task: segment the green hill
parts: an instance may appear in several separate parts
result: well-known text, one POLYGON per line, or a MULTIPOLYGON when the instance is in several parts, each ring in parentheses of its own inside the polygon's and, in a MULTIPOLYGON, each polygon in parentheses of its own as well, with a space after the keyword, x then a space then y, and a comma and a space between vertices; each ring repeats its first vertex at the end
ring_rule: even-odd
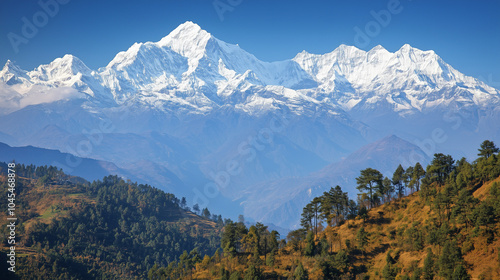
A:
MULTIPOLYGON (((178 198, 150 186, 126 182, 115 176, 109 176, 100 181, 90 183, 80 178, 68 176, 54 167, 40 167, 17 165, 15 169, 17 177, 15 195, 17 224, 16 233, 16 276, 20 279, 141 279, 147 278, 147 272, 154 264, 165 266, 178 259, 184 250, 200 256, 207 254, 213 254, 220 243, 219 232, 220 227, 213 221, 182 209, 178 198)), ((1 269, 3 274, 7 270, 5 257, 9 245, 7 239, 10 231, 6 227, 7 219, 6 212, 2 211, 0 215, 1 227, 0 236, 2 240, 1 269)), ((1 165, 0 173, 0 209, 7 209, 8 178, 6 165, 1 165)))

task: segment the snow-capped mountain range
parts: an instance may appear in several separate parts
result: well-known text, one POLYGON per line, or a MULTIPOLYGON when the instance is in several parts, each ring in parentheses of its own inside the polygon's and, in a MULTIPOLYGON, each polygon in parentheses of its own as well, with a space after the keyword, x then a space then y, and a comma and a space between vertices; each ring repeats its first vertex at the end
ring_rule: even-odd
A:
POLYGON ((379 45, 367 52, 352 46, 341 45, 330 53, 319 55, 302 52, 292 59, 276 62, 264 62, 239 47, 219 40, 193 22, 186 22, 157 42, 135 43, 126 51, 118 53, 108 65, 95 71, 90 69, 77 57, 68 55, 30 71, 24 71, 9 60, 0 73, 0 80, 22 95, 34 87, 71 87, 85 94, 88 100, 108 104, 112 99, 117 105, 132 101, 166 110, 184 108, 183 113, 203 113, 228 104, 250 114, 257 114, 262 111, 285 106, 298 114, 309 106, 326 108, 336 114, 339 109, 346 111, 376 106, 380 103, 390 104, 393 110, 402 114, 453 104, 459 106, 496 106, 499 101, 499 91, 474 78, 463 75, 445 62, 434 51, 421 51, 406 44, 393 54, 379 45))
MULTIPOLYGON (((329 53, 320 55, 304 51, 289 60, 265 63, 238 46, 221 41, 194 23, 186 21, 158 42, 135 43, 127 50, 119 53, 104 67, 92 71, 77 57, 69 54, 27 72, 8 60, 0 74, 0 140, 12 146, 31 145, 111 162, 148 183, 171 190, 194 200, 205 183, 215 180, 213 175, 226 170, 229 163, 237 162, 242 171, 230 177, 230 187, 220 189, 220 195, 209 200, 211 211, 229 215, 242 211, 219 203, 233 203, 249 217, 258 220, 262 217, 258 209, 257 192, 264 193, 266 184, 286 194, 273 202, 282 204, 266 214, 265 222, 278 222, 282 213, 300 212, 307 183, 327 182, 333 184, 336 179, 319 171, 329 166, 363 166, 363 162, 350 165, 354 159, 350 155, 364 146, 390 135, 397 135, 382 145, 387 154, 387 166, 397 166, 403 156, 412 164, 410 148, 402 150, 405 156, 387 148, 393 144, 415 148, 428 159, 435 152, 445 152, 456 156, 475 156, 475 148, 484 139, 500 139, 500 91, 472 77, 464 75, 445 62, 432 50, 424 51, 405 45, 392 54, 380 45, 366 52, 352 46, 341 45, 329 53), (262 132, 268 133, 278 115, 283 127, 264 140, 262 132), (103 121, 108 123, 108 130, 100 131, 103 121), (284 190, 290 188, 298 191, 287 194, 284 190), (315 180, 318 176, 332 180, 315 180)), ((346 184, 345 189, 355 194, 354 186, 346 184)), ((265 198, 266 203, 273 203, 271 195, 265 198)), ((313 186, 319 191, 328 186, 313 186)), ((343 182, 352 182, 352 178, 343 178, 343 182)), ((372 158, 366 158, 366 164, 372 163, 372 158)), ((284 227, 295 225, 289 221, 284 227)))

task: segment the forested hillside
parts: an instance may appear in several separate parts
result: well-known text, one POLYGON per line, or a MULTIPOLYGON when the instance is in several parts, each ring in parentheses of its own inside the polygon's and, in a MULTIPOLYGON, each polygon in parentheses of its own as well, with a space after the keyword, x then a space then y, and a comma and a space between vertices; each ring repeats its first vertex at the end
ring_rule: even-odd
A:
MULTIPOLYGON (((20 279, 302 279, 367 279, 432 280, 500 279, 500 161, 499 150, 492 141, 486 141, 480 146, 477 160, 469 162, 465 159, 455 160, 451 156, 437 153, 431 163, 425 168, 419 164, 407 167, 399 166, 389 179, 372 167, 361 170, 357 179, 359 194, 356 202, 338 185, 314 199, 303 208, 301 223, 302 227, 289 233, 286 239, 280 239, 279 233, 260 223, 247 227, 243 221, 234 222, 212 214, 206 209, 192 208, 198 215, 189 211, 184 200, 149 186, 126 182, 113 175, 92 183, 66 175, 56 168, 17 165, 16 214, 19 219, 16 236, 17 271, 15 276, 20 279)), ((0 196, 7 198, 8 186, 7 166, 2 164, 0 179, 0 196)), ((2 252, 8 251, 8 234, 6 213, 2 211, 2 252)), ((5 253, 1 253, 1 273, 7 273, 5 253)), ((0 207, 7 209, 8 199, 0 200, 0 207)))
MULTIPOLYGON (((109 176, 100 181, 90 183, 80 178, 67 176, 55 167, 41 167, 17 165, 15 169, 17 174, 15 207, 15 213, 18 218, 16 232, 16 249, 17 259, 15 276, 19 279, 142 279, 147 278, 147 271, 155 264, 166 266, 180 257, 184 250, 199 258, 206 254, 213 254, 220 244, 219 232, 222 225, 221 216, 216 216, 204 218, 186 210, 185 202, 172 195, 147 185, 139 185, 124 181, 116 176, 109 176)), ((1 273, 7 273, 5 255, 9 232, 6 226, 6 211, 2 211, 0 216, 2 247, 1 273)), ((0 179, 0 209, 7 210, 7 165, 2 163, 0 179)), ((7 276, 12 277, 14 273, 8 272, 7 276)))
POLYGON ((350 200, 340 186, 333 187, 322 195, 313 199, 302 211, 302 228, 289 233, 286 240, 277 241, 276 232, 269 232, 265 226, 258 224, 248 228, 242 223, 229 223, 225 225, 221 246, 224 252, 188 265, 184 262, 171 264, 166 268, 155 267, 149 271, 149 279, 297 279, 387 279, 416 280, 447 279, 451 280, 480 279, 500 279, 500 158, 494 142, 484 141, 479 150, 478 159, 471 163, 464 159, 455 160, 449 155, 435 154, 432 163, 424 169, 419 163, 405 169, 399 165, 391 178, 385 178, 377 170, 369 168, 361 170, 358 179, 358 202, 350 200), (191 268, 188 274, 184 267, 191 268))

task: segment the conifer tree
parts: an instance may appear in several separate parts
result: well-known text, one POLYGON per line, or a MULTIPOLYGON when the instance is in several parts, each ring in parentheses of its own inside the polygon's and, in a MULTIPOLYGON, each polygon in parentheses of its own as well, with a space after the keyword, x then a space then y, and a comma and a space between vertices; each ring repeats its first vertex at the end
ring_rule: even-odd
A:
POLYGON ((419 162, 417 162, 414 167, 413 170, 413 174, 411 184, 413 184, 415 187, 417 192, 418 191, 420 190, 420 181, 425 175, 425 171, 422 166, 419 162))
POLYGON ((427 168, 426 172, 431 182, 437 182, 439 186, 443 186, 448 175, 453 171, 454 167, 454 162, 453 158, 449 155, 445 155, 441 153, 435 153, 432 162, 427 168))
POLYGON ((369 241, 368 234, 363 226, 357 231, 356 238, 357 242, 360 250, 364 250, 369 241))
POLYGON ((489 140, 484 140, 480 146, 480 149, 478 149, 479 153, 478 154, 479 157, 487 159, 494 154, 499 152, 499 148, 497 148, 493 142, 489 140))
POLYGON ((434 269, 434 254, 433 254, 431 249, 429 248, 428 248, 426 257, 424 260, 424 265, 423 269, 422 278, 424 280, 433 280, 435 275, 434 269))
POLYGON ((301 262, 300 261, 294 272, 294 279, 297 280, 305 280, 309 279, 308 276, 307 270, 304 268, 301 262))
POLYGON ((307 256, 314 256, 316 251, 316 246, 313 233, 312 231, 309 231, 306 237, 306 245, 304 253, 307 256))
POLYGON ((357 184, 358 184, 357 189, 362 192, 364 191, 368 191, 368 196, 370 204, 370 208, 372 208, 375 202, 376 193, 380 193, 379 189, 380 190, 383 186, 382 182, 383 180, 383 176, 377 169, 368 168, 360 171, 360 176, 356 178, 357 184))
POLYGON ((404 179, 405 171, 401 164, 400 164, 395 171, 392 178, 392 183, 394 186, 398 195, 399 200, 400 199, 403 197, 404 193, 404 179))

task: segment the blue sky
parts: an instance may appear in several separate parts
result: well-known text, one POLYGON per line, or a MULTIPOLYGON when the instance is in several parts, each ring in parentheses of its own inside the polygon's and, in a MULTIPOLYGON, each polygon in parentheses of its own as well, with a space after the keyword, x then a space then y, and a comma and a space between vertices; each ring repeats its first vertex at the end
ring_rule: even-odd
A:
POLYGON ((335 1, 257 0, 147 0, 142 1, 112 0, 108 1, 86 0, 40 0, 44 3, 51 3, 49 11, 54 11, 56 2, 58 10, 49 15, 37 1, 1 0, 0 5, 0 64, 10 58, 23 68, 28 70, 69 53, 79 57, 93 70, 104 66, 120 51, 125 50, 135 42, 158 41, 180 24, 188 20, 195 22, 218 38, 230 43, 236 43, 262 60, 273 61, 292 58, 303 49, 313 53, 325 53, 331 51, 341 44, 354 45, 366 51, 379 44, 394 52, 406 43, 423 50, 435 50, 444 60, 463 73, 480 78, 500 89, 500 1, 491 1, 363 0, 335 1), (36 31, 25 30, 28 37, 24 36, 22 30, 26 20, 31 24, 37 22, 36 31), (377 22, 374 14, 382 14, 392 17, 387 21, 377 22), (367 36, 361 41, 356 30, 360 30, 367 36))

